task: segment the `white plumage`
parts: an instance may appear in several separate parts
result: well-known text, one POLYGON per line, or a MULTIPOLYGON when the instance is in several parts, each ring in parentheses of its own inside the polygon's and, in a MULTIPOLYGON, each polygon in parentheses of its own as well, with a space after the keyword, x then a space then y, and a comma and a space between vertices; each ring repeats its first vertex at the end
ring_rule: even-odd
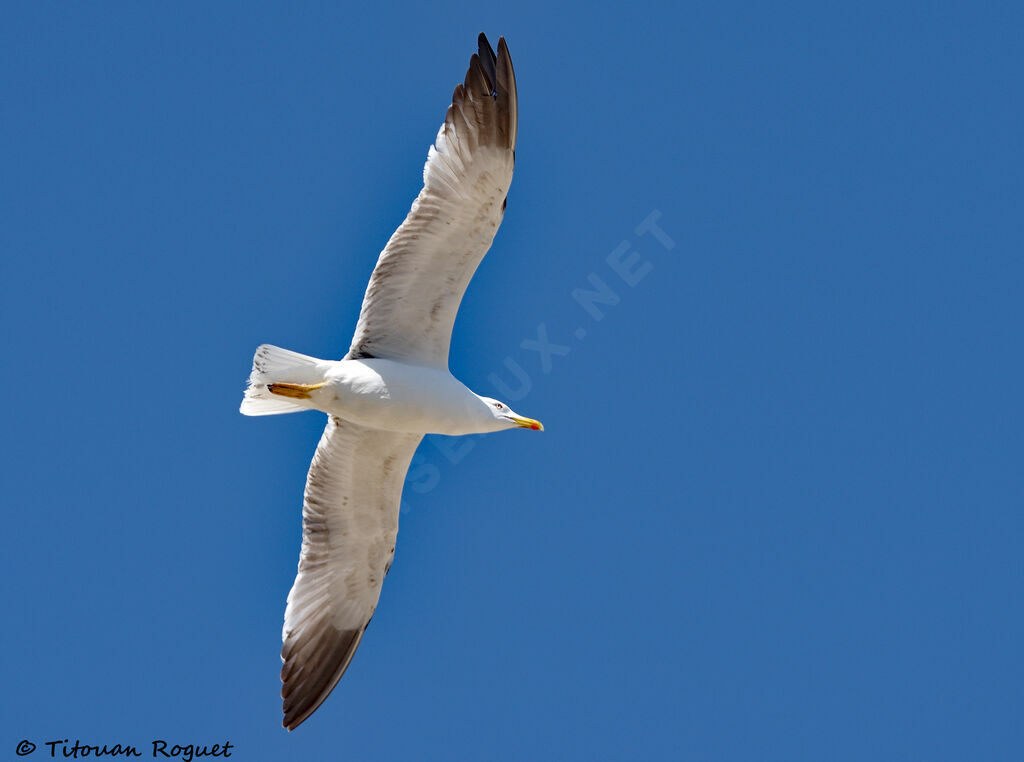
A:
POLYGON ((407 217, 383 249, 370 280, 349 352, 343 360, 329 362, 268 345, 259 346, 241 409, 245 415, 271 415, 313 409, 330 416, 308 473, 303 510, 303 538, 298 573, 288 599, 283 631, 282 666, 284 726, 291 730, 303 722, 326 698, 348 666, 374 612, 394 552, 402 484, 413 453, 425 433, 464 434, 515 428, 543 429, 539 422, 518 415, 502 402, 473 393, 447 371, 452 328, 464 291, 500 225, 512 176, 517 126, 517 99, 514 72, 504 39, 500 39, 496 55, 482 33, 463 84, 458 85, 424 169, 424 186, 407 217))

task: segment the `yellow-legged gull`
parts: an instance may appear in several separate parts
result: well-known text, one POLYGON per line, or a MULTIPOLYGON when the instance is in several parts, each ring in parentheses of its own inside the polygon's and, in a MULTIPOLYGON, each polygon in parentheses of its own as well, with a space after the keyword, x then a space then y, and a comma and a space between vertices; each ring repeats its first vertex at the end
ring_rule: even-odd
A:
POLYGON ((513 170, 517 128, 517 97, 514 73, 505 40, 500 38, 496 55, 483 33, 462 84, 457 87, 424 169, 424 186, 407 217, 381 252, 367 288, 351 347, 342 361, 321 360, 265 344, 257 349, 241 412, 247 415, 267 415, 319 409, 329 417, 308 474, 303 511, 303 537, 298 573, 288 597, 283 633, 282 666, 283 725, 291 731, 312 714, 327 697, 348 666, 377 605, 383 580, 393 559, 403 481, 413 453, 425 433, 457 435, 516 428, 542 429, 540 422, 520 416, 502 402, 473 393, 448 372, 448 358, 452 327, 465 289, 500 226, 513 170))

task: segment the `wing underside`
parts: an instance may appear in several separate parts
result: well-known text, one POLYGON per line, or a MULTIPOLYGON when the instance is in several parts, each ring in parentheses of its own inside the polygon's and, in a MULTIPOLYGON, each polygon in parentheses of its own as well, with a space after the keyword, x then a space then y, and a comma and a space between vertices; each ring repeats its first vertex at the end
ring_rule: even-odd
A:
POLYGON ((303 538, 298 573, 289 595, 283 632, 282 667, 283 725, 290 730, 298 726, 323 702, 347 668, 376 607, 384 579, 394 554, 402 486, 410 460, 422 435, 388 432, 362 427, 331 416, 309 469, 303 511, 303 538))
POLYGON ((451 102, 424 169, 424 186, 406 218, 382 251, 368 285, 348 358, 379 357, 446 367, 453 324, 465 289, 494 238, 503 217, 508 189, 512 179, 517 127, 517 96, 514 73, 504 38, 500 39, 496 55, 483 34, 479 37, 479 53, 472 55, 464 82, 456 86, 451 102))
MULTIPOLYGON (((406 218, 381 253, 366 290, 360 316, 347 358, 379 357, 446 368, 452 328, 465 289, 487 251, 502 220, 513 171, 518 117, 515 77, 505 40, 499 39, 497 54, 481 33, 478 53, 472 56, 464 82, 457 87, 424 169, 424 186, 406 218)), ((384 577, 393 559, 402 486, 409 463, 422 435, 379 431, 330 417, 308 474, 303 511, 303 538, 298 573, 288 599, 283 635, 282 668, 283 725, 290 730, 302 723, 324 701, 348 667, 376 607, 384 577)))

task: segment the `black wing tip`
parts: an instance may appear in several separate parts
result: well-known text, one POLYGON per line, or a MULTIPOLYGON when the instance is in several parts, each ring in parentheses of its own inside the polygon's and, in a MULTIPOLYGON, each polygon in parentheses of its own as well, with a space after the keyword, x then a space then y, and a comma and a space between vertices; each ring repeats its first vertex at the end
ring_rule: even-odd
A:
POLYGON ((500 56, 509 57, 508 45, 504 36, 499 36, 497 46, 497 54, 490 43, 485 33, 481 32, 478 36, 478 55, 487 67, 488 64, 492 69, 500 56))
MULTIPOLYGON (((481 32, 478 37, 478 51, 481 58, 486 61, 494 62, 496 59, 496 55, 485 34, 486 33, 481 32)), ((500 40, 504 40, 503 36, 500 40)))
POLYGON ((485 90, 495 104, 497 120, 495 125, 496 133, 492 139, 484 138, 485 143, 495 139, 514 151, 516 143, 518 123, 518 109, 515 76, 507 44, 503 36, 499 37, 497 53, 492 48, 484 32, 478 34, 478 52, 471 55, 463 86, 466 95, 471 98, 474 93, 479 98, 485 90))
POLYGON ((336 686, 348 667, 365 631, 365 625, 361 628, 350 630, 339 630, 328 626, 317 642, 308 644, 286 641, 282 648, 282 705, 283 713, 282 726, 290 732, 299 726, 320 707, 336 686), (293 658, 301 657, 310 662, 310 671, 300 677, 298 673, 292 674, 293 658))
POLYGON ((494 95, 494 77, 489 73, 488 68, 478 54, 475 53, 471 55, 470 61, 463 84, 466 90, 470 92, 477 92, 478 87, 485 91, 487 95, 494 95))

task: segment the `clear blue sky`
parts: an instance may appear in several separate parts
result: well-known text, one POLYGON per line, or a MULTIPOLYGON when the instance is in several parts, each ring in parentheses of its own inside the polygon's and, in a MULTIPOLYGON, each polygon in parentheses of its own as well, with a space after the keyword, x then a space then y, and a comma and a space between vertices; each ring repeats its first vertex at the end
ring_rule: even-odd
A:
POLYGON ((1022 12, 1014 5, 868 3, 825 9, 816 4, 434 4, 355 9, 332 3, 33 3, 9 8, 0 31, 0 226, 3 340, 4 672, 1 755, 21 740, 80 739, 89 743, 233 743, 235 760, 699 759, 704 760, 1019 759, 1024 745, 1022 405, 1022 12), (518 163, 504 226, 469 290, 453 337, 452 370, 478 392, 506 398, 548 430, 424 441, 405 495, 397 553, 377 614, 348 673, 325 705, 292 735, 280 729, 279 654, 283 606, 297 566, 303 481, 323 420, 318 414, 249 420, 236 412, 255 346, 266 341, 327 358, 345 352, 375 257, 420 188, 422 162, 480 31, 508 38, 521 93, 518 163), (595 290, 594 277, 615 295, 587 310, 573 290, 595 290), (660 232, 637 227, 654 212, 660 232))

